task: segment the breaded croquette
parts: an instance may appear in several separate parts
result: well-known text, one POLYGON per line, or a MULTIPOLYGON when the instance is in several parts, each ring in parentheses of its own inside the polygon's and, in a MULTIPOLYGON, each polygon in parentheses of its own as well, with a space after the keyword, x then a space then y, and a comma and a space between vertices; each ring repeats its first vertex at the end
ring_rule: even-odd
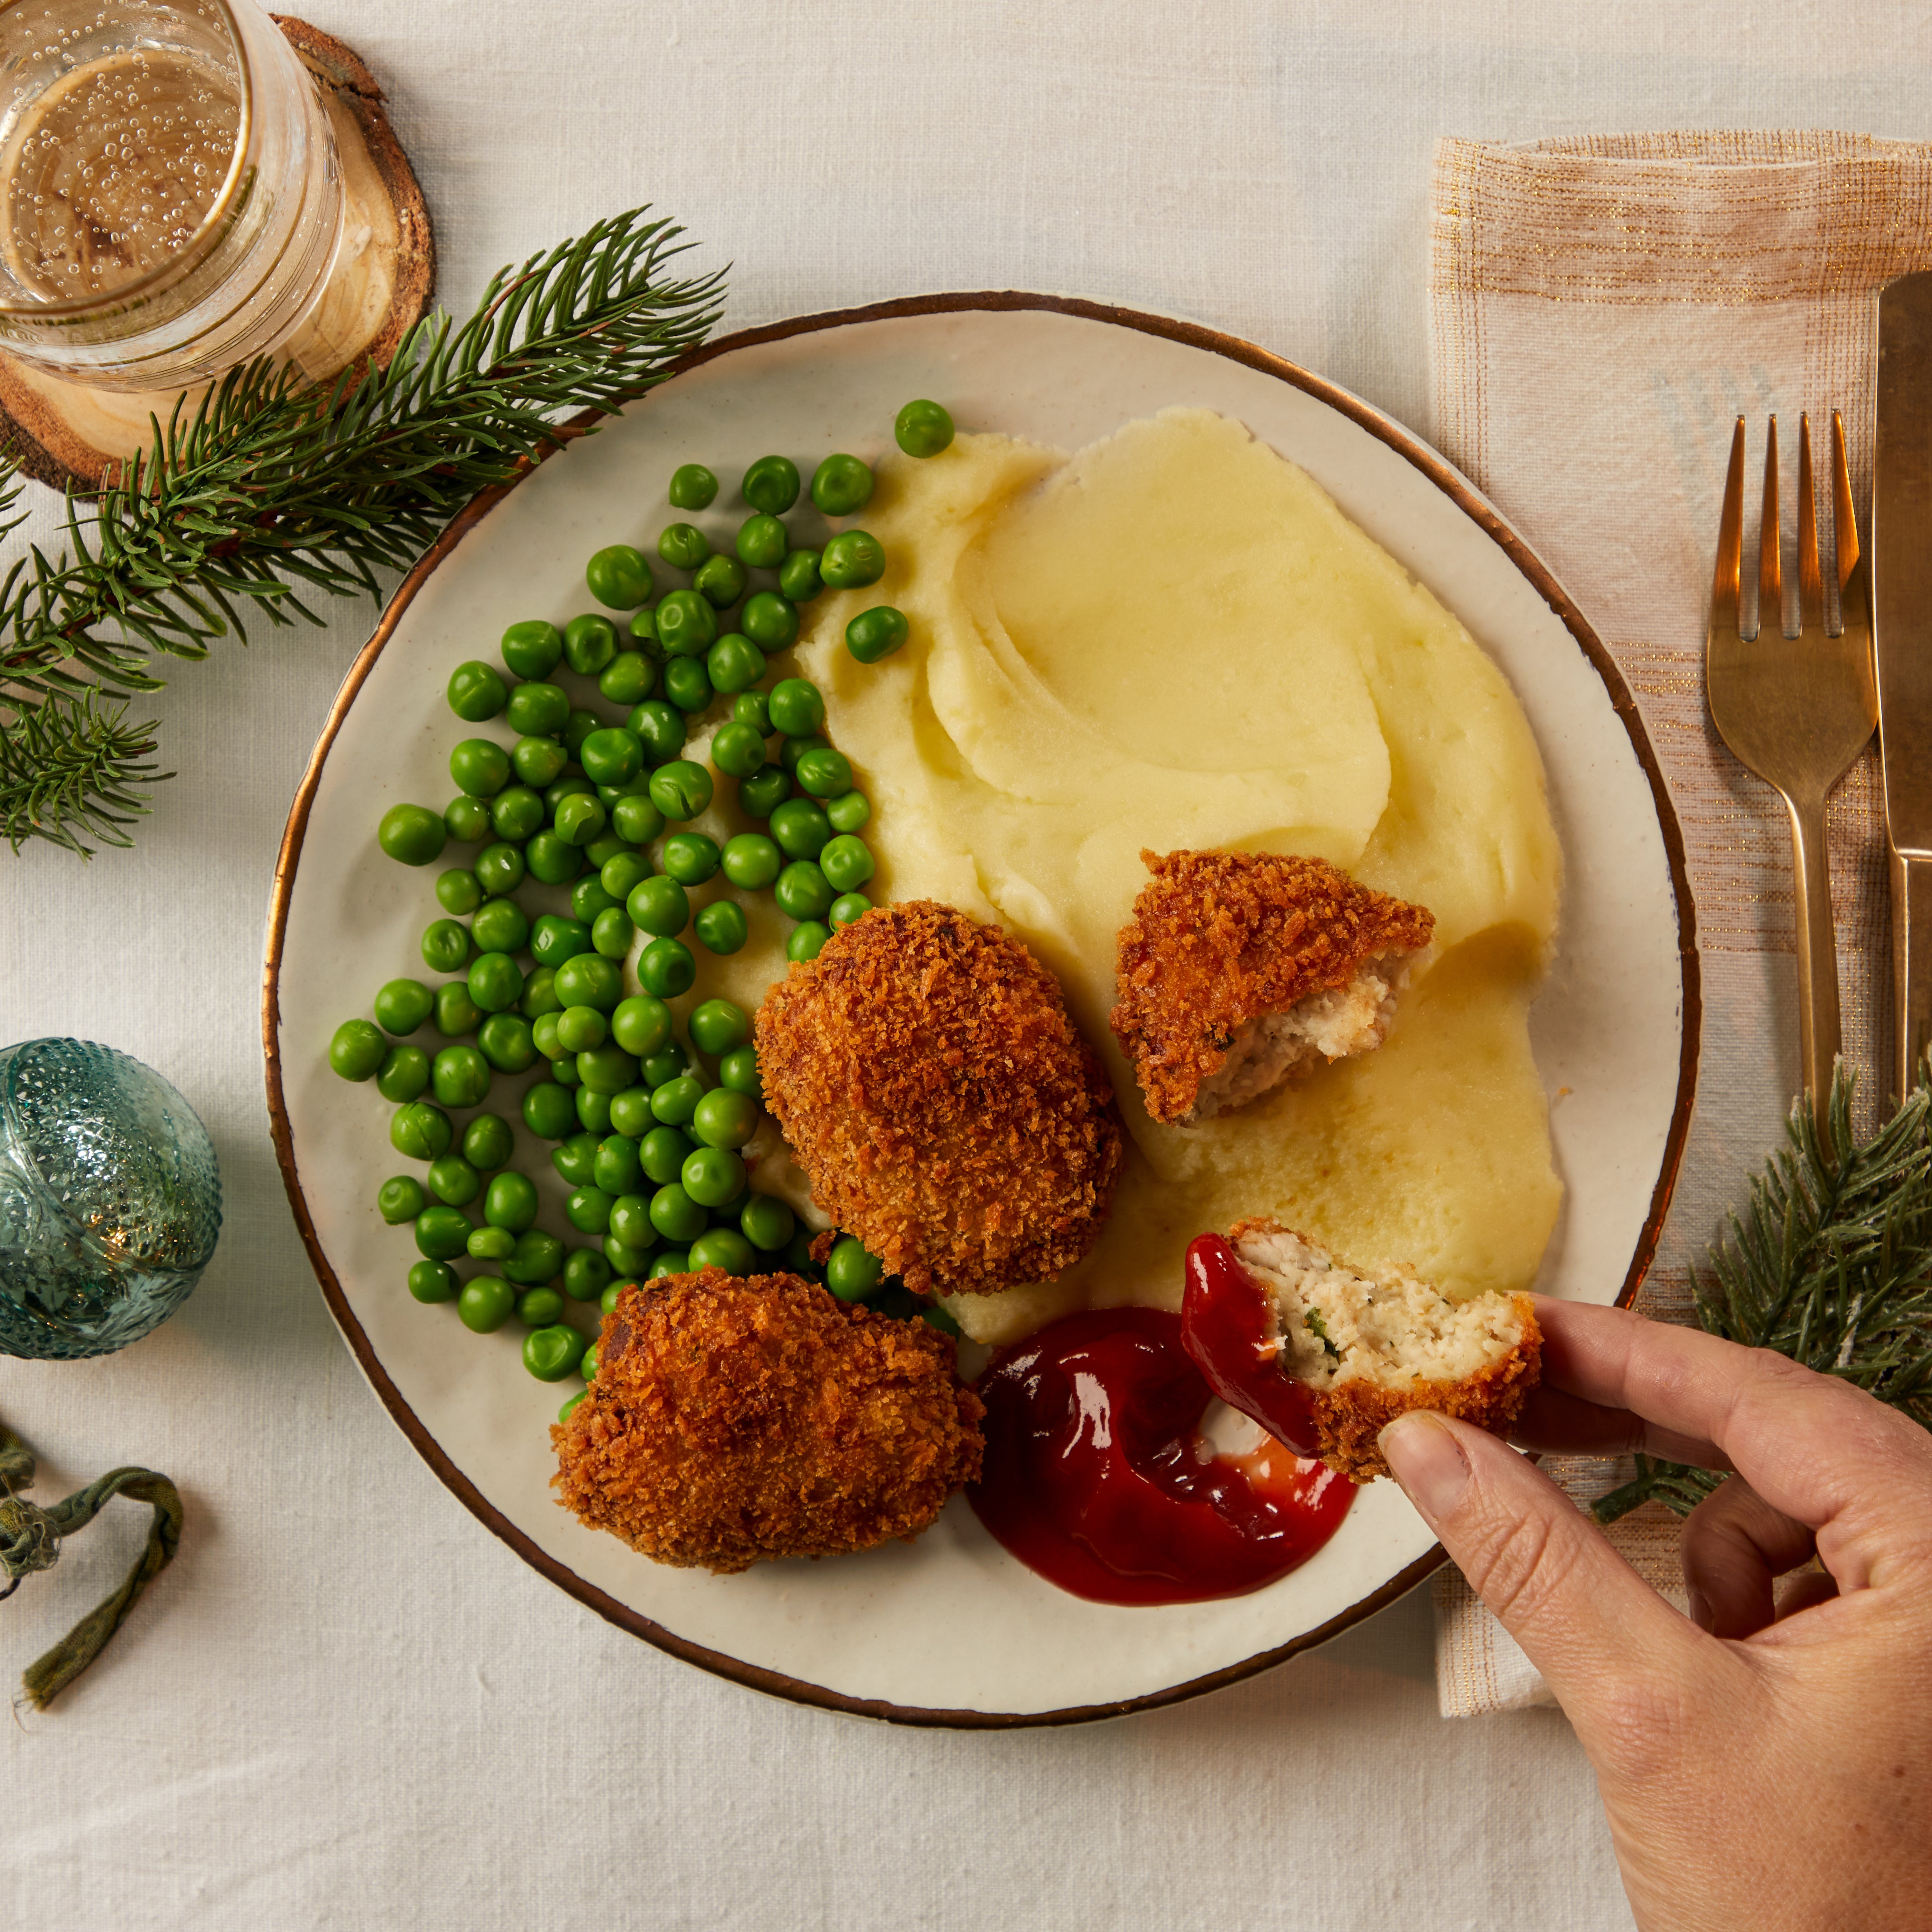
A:
POLYGON ((1412 955, 1429 944, 1435 922, 1430 911, 1361 886, 1324 860, 1286 855, 1187 851, 1141 856, 1153 874, 1118 938, 1117 992, 1111 1027, 1136 1070, 1149 1114, 1156 1122, 1185 1126, 1239 1106, 1316 1065, 1371 1050, 1386 1036, 1412 955))
POLYGON ((1052 1278, 1087 1254, 1107 1214, 1123 1162, 1122 1129, 1112 1090, 1096 1055, 1075 1028, 1054 977, 1016 939, 943 904, 914 902, 875 908, 830 938, 814 961, 797 964, 767 993, 756 1018, 756 1045, 766 1104, 808 1175, 817 1204, 919 1293, 988 1292, 1052 1278))
POLYGON ((1280 1344, 1280 1366, 1311 1394, 1323 1462, 1359 1481, 1389 1472, 1376 1442, 1378 1431, 1397 1415, 1414 1408, 1436 1410, 1505 1436, 1540 1378, 1540 1333, 1528 1296, 1487 1294, 1459 1302, 1449 1300, 1405 1264, 1376 1270, 1358 1269, 1271 1220, 1239 1222, 1228 1236, 1235 1255, 1272 1302, 1280 1344))
POLYGON ((950 1496, 980 1474, 981 1402, 955 1378, 955 1343, 923 1321, 901 1321, 841 1302, 824 1288, 790 1274, 739 1279, 712 1268, 627 1288, 602 1325, 596 1379, 566 1420, 552 1427, 561 1502, 588 1526, 608 1530, 658 1562, 734 1574, 764 1558, 842 1554, 916 1535, 932 1523, 950 1496))

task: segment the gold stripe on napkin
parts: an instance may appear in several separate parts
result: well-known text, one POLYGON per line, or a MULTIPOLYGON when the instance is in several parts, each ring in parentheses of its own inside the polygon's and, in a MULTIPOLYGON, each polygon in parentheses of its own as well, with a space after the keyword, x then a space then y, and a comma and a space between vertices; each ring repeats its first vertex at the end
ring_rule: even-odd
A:
MULTIPOLYGON (((1876 291, 1895 276, 1932 266, 1932 148, 1837 132, 1612 135, 1509 146, 1451 139, 1438 145, 1432 186, 1431 371, 1435 440, 1540 552, 1606 644, 1635 696, 1682 824, 1695 902, 1705 1008, 1696 1108, 1673 1207, 1638 1307, 1663 1319, 1690 1320, 1690 1278, 1765 1155, 1778 1142, 1798 1076, 1790 845, 1776 796, 1733 760, 1709 727, 1701 672, 1705 608, 1733 421, 1747 416, 1754 507, 1768 416, 1779 417, 1788 518, 1801 410, 1824 433, 1834 406, 1844 412, 1862 529, 1868 529, 1876 291)), ((1861 1071, 1860 1127, 1869 1131, 1888 1048, 1886 855, 1874 750, 1862 758, 1830 806, 1829 830, 1846 1054, 1861 1071)), ((1452 1568, 1436 1582, 1438 1688, 1445 1717, 1552 1701, 1521 1652, 1452 1568)), ((1610 1532, 1634 1568, 1682 1606, 1675 1516, 1651 1504, 1610 1532)), ((1628 1464, 1553 1458, 1544 1466, 1581 1504, 1627 1478, 1628 1464)))

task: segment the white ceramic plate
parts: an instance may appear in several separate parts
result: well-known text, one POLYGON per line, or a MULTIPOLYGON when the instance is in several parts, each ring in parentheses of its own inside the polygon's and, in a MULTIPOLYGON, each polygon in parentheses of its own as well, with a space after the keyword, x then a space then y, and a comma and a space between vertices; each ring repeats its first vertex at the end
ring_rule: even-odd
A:
POLYGON ((1105 1715, 1210 1689, 1319 1641, 1413 1586, 1441 1558, 1426 1528, 1392 1483, 1367 1486, 1335 1538, 1304 1567, 1263 1591, 1226 1601, 1153 1609, 1100 1606, 1061 1593, 1004 1554, 958 1498, 919 1543, 832 1561, 772 1562, 728 1579, 657 1567, 556 1506, 545 1431, 562 1393, 524 1372, 514 1330, 482 1339, 406 1294, 406 1237, 380 1222, 373 1199, 394 1164, 370 1090, 335 1079, 324 1059, 332 1028, 388 976, 413 970, 433 876, 383 860, 374 833, 390 803, 445 799, 452 723, 442 688, 456 662, 490 657, 508 621, 573 615, 583 604, 582 559, 608 542, 649 543, 672 467, 700 460, 727 473, 769 450, 879 452, 853 441, 853 424, 889 425, 906 397, 939 396, 962 423, 1075 448, 1168 404, 1202 405, 1237 418, 1316 478, 1347 512, 1459 615, 1510 676, 1542 746, 1568 881, 1559 954, 1532 1022, 1567 1201, 1541 1277, 1546 1290, 1601 1303, 1628 1298, 1647 1264, 1681 1151, 1695 1066, 1697 982, 1680 838, 1630 699, 1603 647, 1525 545, 1441 458, 1353 398, 1246 344, 1173 321, 1055 298, 995 294, 929 298, 790 322, 719 342, 621 418, 468 511, 406 582, 346 680, 292 812, 272 905, 264 1013, 269 1102, 287 1188, 333 1315, 392 1415, 453 1491, 518 1552, 573 1594, 651 1642, 739 1680, 808 1702, 909 1721, 983 1726, 1105 1715))

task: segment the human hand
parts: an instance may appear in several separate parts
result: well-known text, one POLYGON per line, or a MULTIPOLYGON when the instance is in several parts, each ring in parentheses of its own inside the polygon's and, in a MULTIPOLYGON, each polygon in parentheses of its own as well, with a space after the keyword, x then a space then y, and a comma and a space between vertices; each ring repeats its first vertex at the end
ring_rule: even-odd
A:
POLYGON ((1540 1298, 1544 1381, 1526 1405, 1516 1437, 1531 1449, 1609 1456, 1633 1450, 1736 1473, 1689 1516, 1681 1546, 1693 1617, 1682 1617, 1637 1576, 1584 1514, 1530 1463, 1484 1432, 1427 1412, 1399 1418, 1380 1436, 1390 1467, 1468 1580, 1538 1666, 1570 1718, 1595 1769, 1627 1894, 1643 1932, 1886 1932, 1932 1924, 1932 1434, 1859 1390, 1774 1354, 1611 1309, 1540 1298), (1828 1574, 1774 1584, 1815 1552, 1828 1574))

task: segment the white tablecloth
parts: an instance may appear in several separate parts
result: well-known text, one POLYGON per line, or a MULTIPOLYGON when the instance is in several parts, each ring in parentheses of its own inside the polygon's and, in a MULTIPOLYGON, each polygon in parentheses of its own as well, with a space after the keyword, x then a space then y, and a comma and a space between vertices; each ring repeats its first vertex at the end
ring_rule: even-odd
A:
MULTIPOLYGON (((286 808, 329 700, 374 614, 350 608, 326 632, 268 634, 182 673, 158 700, 169 784, 134 854, 0 855, 0 1041, 58 1032, 111 1041, 169 1073, 214 1133, 228 1197, 221 1251, 182 1315, 127 1354, 72 1366, 0 1364, 0 1412, 40 1454, 43 1498, 120 1460, 175 1474, 190 1511, 184 1550, 95 1671, 52 1708, 1 1726, 0 1922, 52 1928, 382 1925, 489 1932, 576 1924, 783 1928, 1610 1928, 1629 1923, 1587 1766, 1561 1716, 1539 1712, 1446 1724, 1436 1717, 1426 1592, 1268 1677, 1169 1712, 1098 1727, 991 1737, 896 1731, 793 1708, 706 1677, 614 1631, 527 1570, 454 1503, 387 1420, 328 1320, 290 1220, 266 1132, 257 1021, 262 907, 286 808)), ((1932 36, 1912 4, 1760 13, 1744 32, 1728 4, 1653 1, 1606 10, 1473 4, 1148 5, 682 4, 682 0, 313 0, 310 15, 374 66, 431 202, 447 298, 466 306, 489 269, 632 201, 675 214, 733 273, 731 324, 935 287, 1034 286, 1183 313, 1304 362, 1426 432, 1426 215, 1431 145, 1444 133, 1513 139, 1638 128, 1834 124, 1916 139, 1932 135, 1932 36)), ((130 1559, 145 1513, 121 1506, 0 1611, 0 1676, 10 1681, 130 1559)))

